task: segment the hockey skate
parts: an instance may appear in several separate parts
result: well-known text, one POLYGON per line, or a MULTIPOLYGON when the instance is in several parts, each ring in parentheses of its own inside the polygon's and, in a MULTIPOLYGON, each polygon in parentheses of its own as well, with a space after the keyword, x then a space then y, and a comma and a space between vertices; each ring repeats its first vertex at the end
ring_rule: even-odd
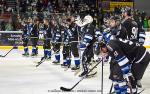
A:
POLYGON ((88 73, 88 71, 84 71, 78 76, 81 77, 86 76, 88 73))
POLYGON ((31 57, 33 57, 37 56, 37 54, 33 53, 32 52, 31 57))
POLYGON ((79 64, 78 66, 76 65, 70 69, 73 71, 75 71, 80 69, 80 68, 79 64))
POLYGON ((60 61, 56 60, 51 63, 58 65, 60 64, 60 61))
POLYGON ((90 78, 95 76, 97 73, 97 71, 91 71, 89 74, 88 71, 84 71, 78 76, 81 77, 86 76, 86 78, 90 78))
POLYGON ((51 59, 51 57, 47 56, 46 55, 46 60, 50 61, 51 59))
POLYGON ((141 80, 137 80, 137 87, 142 88, 141 80))
POLYGON ((97 72, 96 70, 96 72, 92 72, 92 73, 86 75, 86 78, 91 78, 96 76, 97 72))
POLYGON ((64 68, 68 67, 70 65, 66 64, 62 63, 64 64, 61 64, 61 67, 64 68))
POLYGON ((32 49, 32 52, 31 57, 34 57, 38 55, 38 48, 34 49, 36 48, 32 49))
POLYGON ((28 57, 29 55, 29 53, 27 52, 25 53, 24 53, 21 55, 28 57))
POLYGON ((65 71, 66 71, 70 68, 71 64, 67 64, 67 65, 64 70, 65 71))

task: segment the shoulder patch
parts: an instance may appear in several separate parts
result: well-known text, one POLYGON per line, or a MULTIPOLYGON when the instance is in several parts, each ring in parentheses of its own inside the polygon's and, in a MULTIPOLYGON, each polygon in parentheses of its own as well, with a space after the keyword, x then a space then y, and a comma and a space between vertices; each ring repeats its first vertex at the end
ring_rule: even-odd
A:
POLYGON ((111 46, 107 45, 106 45, 109 51, 113 51, 113 48, 111 46))

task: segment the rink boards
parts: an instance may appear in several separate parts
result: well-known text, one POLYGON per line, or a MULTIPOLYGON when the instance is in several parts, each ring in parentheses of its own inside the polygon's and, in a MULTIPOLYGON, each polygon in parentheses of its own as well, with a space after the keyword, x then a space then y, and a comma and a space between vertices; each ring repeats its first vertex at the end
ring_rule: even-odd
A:
MULTIPOLYGON (((18 49, 23 49, 22 42, 22 31, 0 31, 0 49, 11 49, 13 46, 14 45, 18 47, 18 49)), ((150 48, 150 32, 146 32, 146 37, 144 46, 147 48, 150 48)), ((39 46, 38 47, 39 49, 43 49, 43 45, 42 47, 43 43, 43 33, 44 32, 40 31, 38 44, 39 46)), ((28 45, 32 45, 32 44, 30 41, 28 45)), ((32 49, 32 46, 29 46, 29 49, 32 49)))

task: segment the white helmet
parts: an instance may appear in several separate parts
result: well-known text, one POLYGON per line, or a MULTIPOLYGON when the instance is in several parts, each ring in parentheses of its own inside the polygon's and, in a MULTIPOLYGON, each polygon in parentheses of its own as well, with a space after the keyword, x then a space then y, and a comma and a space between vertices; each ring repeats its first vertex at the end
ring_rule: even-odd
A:
POLYGON ((82 22, 81 19, 76 20, 75 22, 78 26, 82 27, 93 22, 93 18, 89 15, 86 15, 83 20, 82 22))
POLYGON ((82 27, 82 21, 80 17, 81 16, 77 16, 75 19, 75 23, 79 26, 82 27))
POLYGON ((89 24, 93 22, 93 18, 89 15, 88 15, 84 17, 83 22, 85 24, 89 24))

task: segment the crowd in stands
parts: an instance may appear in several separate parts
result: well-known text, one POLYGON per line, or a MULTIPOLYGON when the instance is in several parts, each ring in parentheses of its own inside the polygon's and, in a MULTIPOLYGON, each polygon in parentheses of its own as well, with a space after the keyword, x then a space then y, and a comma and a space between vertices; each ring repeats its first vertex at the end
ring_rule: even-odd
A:
POLYGON ((4 8, 4 6, 7 6, 6 2, 3 0, 0 1, 3 2, 1 6, 1 14, 5 12, 11 12, 12 15, 10 20, 6 22, 5 20, 0 21, 0 30, 18 30, 20 26, 20 25, 17 24, 22 22, 19 22, 26 18, 30 17, 35 18, 37 17, 42 20, 42 19, 46 17, 49 18, 52 14, 54 17, 62 15, 66 15, 66 16, 74 14, 78 14, 85 10, 86 9, 91 10, 91 14, 94 18, 95 15, 96 17, 99 10, 96 9, 94 3, 89 2, 91 0, 84 0, 87 2, 82 2, 79 0, 64 0, 61 2, 56 1, 58 0, 19 0, 19 2, 16 2, 16 7, 12 8, 7 8, 9 7, 4 8), (90 7, 87 5, 90 3, 90 7))
POLYGON ((102 0, 104 1, 108 1, 121 2, 133 2, 135 0, 102 0))
MULTIPOLYGON (((46 17, 49 18, 54 17, 58 17, 58 19, 62 19, 62 14, 63 16, 67 16, 69 15, 82 13, 82 11, 86 10, 90 10, 90 14, 92 15, 95 20, 95 25, 98 25, 102 23, 102 18, 104 14, 104 13, 101 12, 101 8, 96 8, 95 3, 96 2, 90 2, 90 0, 85 0, 87 2, 83 2, 84 0, 62 0, 62 2, 58 2, 58 0, 18 0, 18 2, 15 2, 15 7, 9 7, 7 4, 6 0, 0 0, 0 15, 1 15, 7 12, 7 13, 11 13, 11 19, 10 19, 6 21, 5 19, 0 19, 0 31, 13 31, 20 30, 21 26, 21 23, 23 19, 30 17, 35 18, 37 17, 42 20, 42 19, 46 17)), ((143 27, 146 28, 150 28, 150 17, 146 16, 146 13, 140 13, 141 16, 143 21, 143 27)), ((119 12, 120 9, 115 9, 115 12, 119 12)), ((131 0, 121 0, 124 1, 133 1, 131 0)), ((114 0, 112 1, 116 1, 118 0, 114 0)))

